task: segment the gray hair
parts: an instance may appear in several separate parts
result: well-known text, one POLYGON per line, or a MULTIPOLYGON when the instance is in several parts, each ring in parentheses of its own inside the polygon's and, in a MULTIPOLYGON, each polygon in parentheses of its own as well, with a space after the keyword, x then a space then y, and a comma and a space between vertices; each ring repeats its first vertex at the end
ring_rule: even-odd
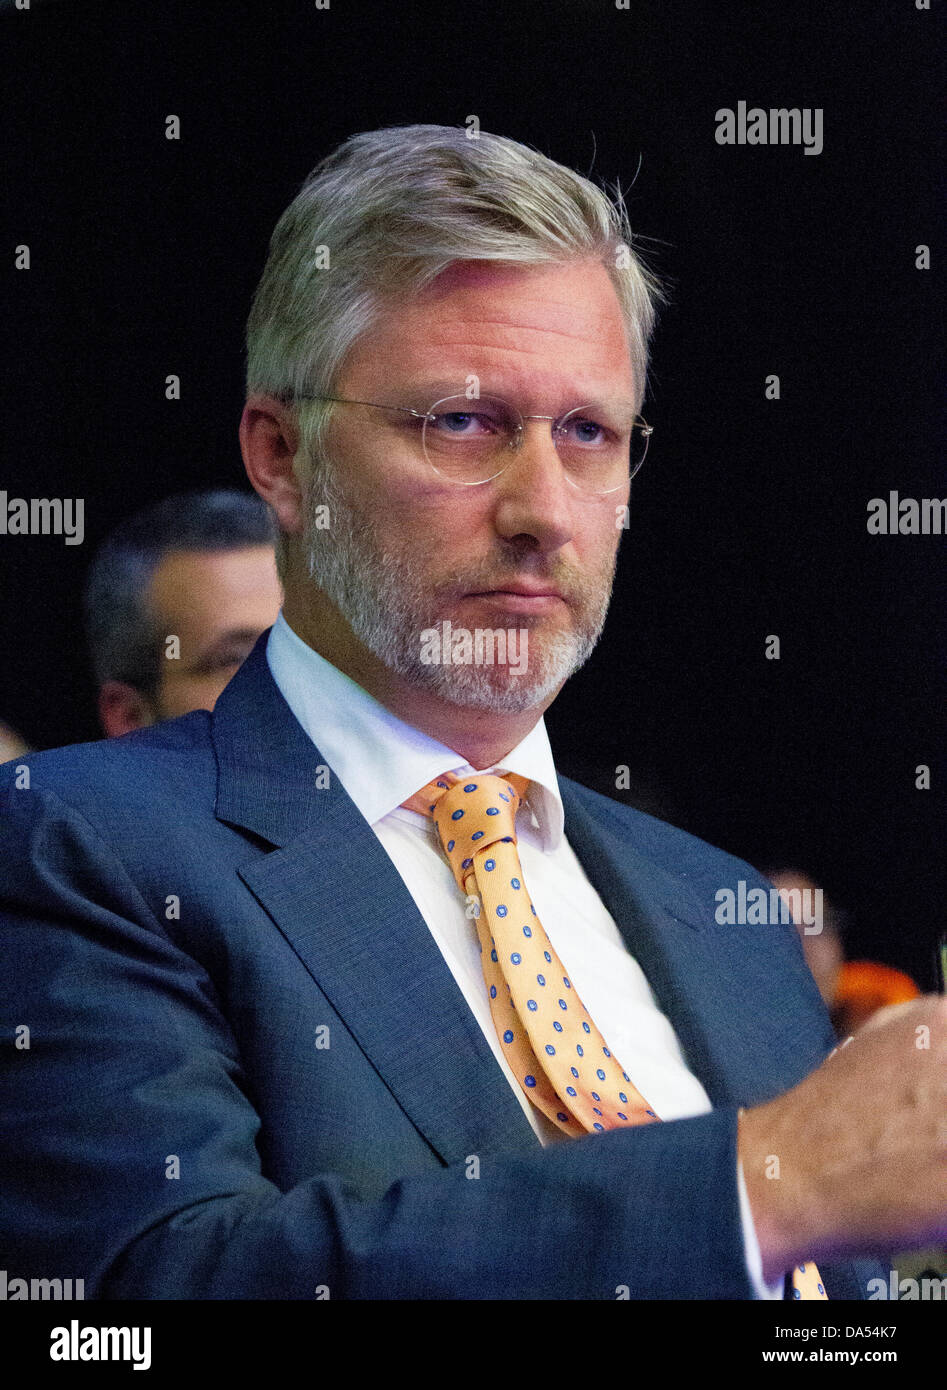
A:
MULTIPOLYGON (((488 260, 537 265, 597 257, 608 270, 623 313, 640 411, 645 392, 649 346, 658 304, 667 300, 661 284, 633 248, 634 239, 619 185, 611 198, 588 179, 513 139, 482 132, 472 139, 466 128, 426 124, 381 129, 352 136, 315 167, 275 227, 247 324, 247 392, 290 398, 305 394, 330 394, 347 352, 370 329, 385 308, 422 289, 458 260, 488 260)), ((296 405, 301 446, 311 466, 322 465, 332 405, 299 400, 296 405)), ((282 574, 282 535, 276 553, 282 574)))

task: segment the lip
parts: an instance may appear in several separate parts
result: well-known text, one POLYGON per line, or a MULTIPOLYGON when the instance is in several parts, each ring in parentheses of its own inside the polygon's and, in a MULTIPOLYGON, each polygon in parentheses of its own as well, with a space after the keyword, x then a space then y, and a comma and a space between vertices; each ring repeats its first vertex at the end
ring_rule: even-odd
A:
POLYGON ((565 599, 558 590, 523 586, 512 586, 508 588, 477 592, 467 595, 468 598, 487 599, 495 606, 523 611, 542 611, 559 603, 565 603, 565 599))
POLYGON ((562 598, 561 592, 553 586, 541 583, 530 583, 526 581, 519 581, 511 584, 497 586, 491 590, 479 591, 474 591, 475 596, 482 594, 495 594, 500 593, 521 595, 530 597, 537 596, 550 596, 562 598))

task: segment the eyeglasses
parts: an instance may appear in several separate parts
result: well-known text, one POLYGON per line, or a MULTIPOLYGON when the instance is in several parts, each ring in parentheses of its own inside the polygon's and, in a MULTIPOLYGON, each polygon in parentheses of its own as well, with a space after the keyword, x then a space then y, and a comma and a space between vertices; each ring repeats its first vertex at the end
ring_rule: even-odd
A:
POLYGON ((588 406, 574 407, 561 416, 537 415, 523 416, 517 408, 499 397, 483 396, 472 400, 463 393, 438 399, 424 413, 409 407, 318 395, 298 394, 288 398, 364 406, 408 414, 416 423, 424 456, 437 475, 460 486, 480 486, 503 473, 521 446, 527 420, 549 420, 553 443, 560 457, 568 482, 584 495, 600 497, 623 489, 643 466, 653 428, 639 416, 634 418, 588 406))

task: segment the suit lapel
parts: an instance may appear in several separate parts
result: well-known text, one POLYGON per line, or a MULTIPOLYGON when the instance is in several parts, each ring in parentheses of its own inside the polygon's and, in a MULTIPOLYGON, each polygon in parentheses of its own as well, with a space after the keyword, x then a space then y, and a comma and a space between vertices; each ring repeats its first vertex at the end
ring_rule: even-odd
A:
POLYGON ((756 1035, 746 996, 746 943, 737 944, 710 925, 708 906, 691 893, 683 877, 671 873, 637 851, 628 832, 616 833, 621 806, 606 815, 591 810, 589 792, 569 779, 560 777, 566 836, 652 988, 660 1009, 670 1020, 690 1067, 704 1087, 713 1106, 751 1104, 778 1088, 780 1077, 766 1065, 773 1038, 756 1035))
POLYGON ((241 878, 288 941, 413 1123, 446 1164, 461 1162, 469 1153, 534 1152, 538 1142, 402 879, 366 821, 334 775, 326 779, 319 751, 301 728, 274 683, 265 659, 266 633, 221 697, 214 712, 213 735, 219 766, 217 816, 278 847, 239 869, 241 878))

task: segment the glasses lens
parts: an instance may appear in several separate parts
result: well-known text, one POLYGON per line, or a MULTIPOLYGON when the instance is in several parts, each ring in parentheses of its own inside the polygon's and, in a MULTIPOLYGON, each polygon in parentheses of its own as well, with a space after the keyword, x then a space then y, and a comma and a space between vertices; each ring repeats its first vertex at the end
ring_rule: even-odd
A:
POLYGON ((590 407, 579 407, 562 417, 555 429, 556 446, 569 478, 580 491, 595 495, 616 491, 625 485, 641 466, 648 448, 650 429, 639 418, 632 423, 627 420, 612 419, 590 407))
POLYGON ((519 422, 509 404, 492 397, 468 398, 464 393, 440 400, 430 407, 422 431, 422 443, 426 459, 440 475, 458 483, 473 484, 487 481, 502 471, 509 459, 509 449, 519 422))
MULTIPOLYGON (((493 479, 507 467, 523 423, 517 411, 502 399, 491 397, 470 398, 462 393, 438 400, 427 411, 422 431, 424 457, 440 476, 457 483, 475 485, 493 479)), ((643 420, 617 416, 586 406, 573 409, 553 424, 553 439, 568 478, 578 490, 593 496, 620 490, 639 469, 646 455, 651 431, 643 420)))

